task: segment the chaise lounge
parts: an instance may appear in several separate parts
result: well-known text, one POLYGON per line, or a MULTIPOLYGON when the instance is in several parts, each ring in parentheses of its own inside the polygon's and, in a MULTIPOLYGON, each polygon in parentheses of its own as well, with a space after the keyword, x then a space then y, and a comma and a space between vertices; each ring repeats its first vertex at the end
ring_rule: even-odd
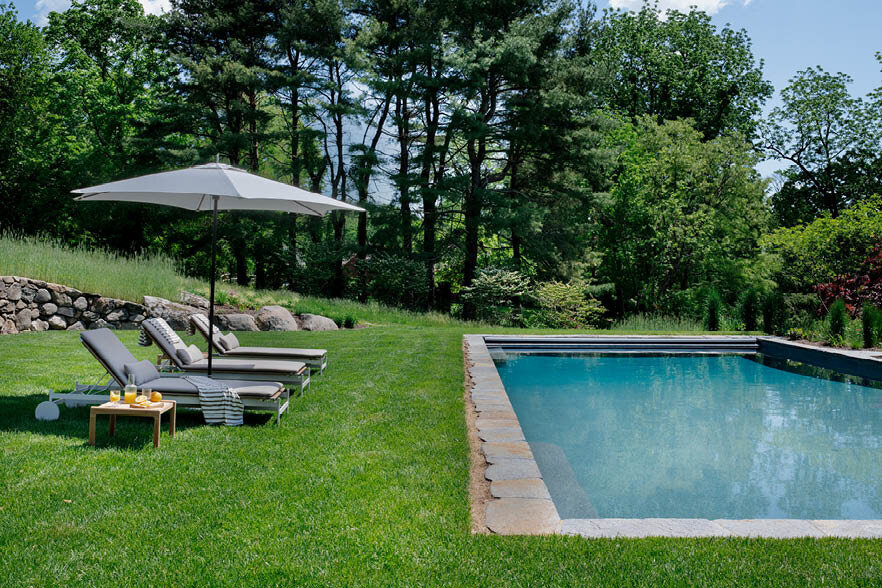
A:
MULTIPOLYGON (((309 387, 310 379, 310 368, 302 362, 288 361, 213 359, 212 364, 213 376, 231 380, 276 381, 299 386, 301 393, 309 387)), ((149 318, 141 323, 142 343, 148 345, 154 342, 162 352, 159 363, 161 368, 169 368, 175 371, 191 374, 207 374, 208 362, 201 350, 194 345, 187 346, 162 318, 149 318)))
MULTIPOLYGON (((161 392, 164 399, 175 400, 181 406, 200 408, 199 391, 195 385, 182 378, 167 374, 159 374, 148 361, 139 362, 110 329, 98 329, 81 333, 81 341, 86 348, 107 371, 112 379, 104 389, 121 389, 125 387, 129 374, 134 374, 135 382, 142 389, 147 388, 161 392)), ((266 381, 214 380, 220 384, 228 387, 239 395, 245 409, 256 410, 268 410, 274 412, 278 424, 282 414, 289 408, 290 393, 282 383, 266 381)), ((90 394, 81 391, 79 400, 88 403, 93 400, 102 402, 107 400, 107 396, 90 394)), ((56 395, 57 399, 74 400, 74 395, 56 395)))
POLYGON ((192 314, 189 319, 191 327, 200 333, 213 347, 216 352, 225 358, 236 359, 281 360, 291 360, 304 362, 313 369, 318 369, 320 375, 327 366, 327 351, 323 349, 307 349, 279 347, 240 346, 238 341, 232 332, 224 336, 216 326, 211 327, 212 336, 209 338, 209 320, 204 314, 192 314))

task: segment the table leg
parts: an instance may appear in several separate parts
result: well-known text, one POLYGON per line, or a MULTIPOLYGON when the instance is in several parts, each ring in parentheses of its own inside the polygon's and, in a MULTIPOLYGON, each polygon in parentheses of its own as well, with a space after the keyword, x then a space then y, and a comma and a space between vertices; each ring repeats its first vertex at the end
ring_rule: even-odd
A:
POLYGON ((154 418, 154 448, 158 448, 160 443, 160 431, 161 415, 155 415, 154 418))
POLYGON ((90 410, 89 438, 89 444, 94 446, 95 442, 96 414, 90 410))
POLYGON ((170 417, 170 424, 169 433, 171 438, 175 437, 176 419, 176 401, 172 407, 170 417))
POLYGON ((111 414, 110 416, 109 414, 109 436, 112 436, 111 437, 115 435, 116 415, 115 414, 111 414))

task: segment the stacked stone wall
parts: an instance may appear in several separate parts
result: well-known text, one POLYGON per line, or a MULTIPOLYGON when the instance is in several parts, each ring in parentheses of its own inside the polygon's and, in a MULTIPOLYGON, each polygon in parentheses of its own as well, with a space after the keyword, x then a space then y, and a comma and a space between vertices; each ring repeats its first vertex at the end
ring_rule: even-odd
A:
POLYGON ((147 310, 143 305, 123 300, 105 297, 66 286, 18 276, 0 276, 0 334, 13 334, 30 331, 63 330, 82 330, 106 327, 120 329, 136 329, 147 316, 147 310))

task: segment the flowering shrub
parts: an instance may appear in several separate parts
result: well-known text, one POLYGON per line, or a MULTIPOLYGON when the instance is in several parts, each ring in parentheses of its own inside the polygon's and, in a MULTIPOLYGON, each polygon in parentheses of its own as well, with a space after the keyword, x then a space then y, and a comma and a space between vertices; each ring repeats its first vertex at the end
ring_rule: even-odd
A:
POLYGON ((545 282, 538 285, 533 296, 539 308, 536 319, 544 326, 552 328, 585 328, 589 326, 597 326, 599 320, 604 312, 603 306, 594 298, 586 297, 586 284, 578 279, 568 283, 564 283, 555 281, 545 282))
POLYGON ((878 244, 870 256, 865 259, 857 273, 849 275, 840 276, 827 283, 818 284, 815 288, 825 308, 830 308, 835 300, 842 300, 850 316, 855 317, 862 305, 866 303, 875 306, 882 306, 882 249, 878 244))

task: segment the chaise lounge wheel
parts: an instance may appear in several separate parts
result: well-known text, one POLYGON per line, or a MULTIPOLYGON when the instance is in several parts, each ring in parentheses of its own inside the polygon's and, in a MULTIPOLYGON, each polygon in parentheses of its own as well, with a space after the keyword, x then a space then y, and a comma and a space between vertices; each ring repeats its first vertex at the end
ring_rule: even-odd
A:
POLYGON ((58 406, 55 402, 47 401, 43 401, 36 406, 35 413, 35 419, 43 421, 53 421, 59 419, 60 411, 58 406))

